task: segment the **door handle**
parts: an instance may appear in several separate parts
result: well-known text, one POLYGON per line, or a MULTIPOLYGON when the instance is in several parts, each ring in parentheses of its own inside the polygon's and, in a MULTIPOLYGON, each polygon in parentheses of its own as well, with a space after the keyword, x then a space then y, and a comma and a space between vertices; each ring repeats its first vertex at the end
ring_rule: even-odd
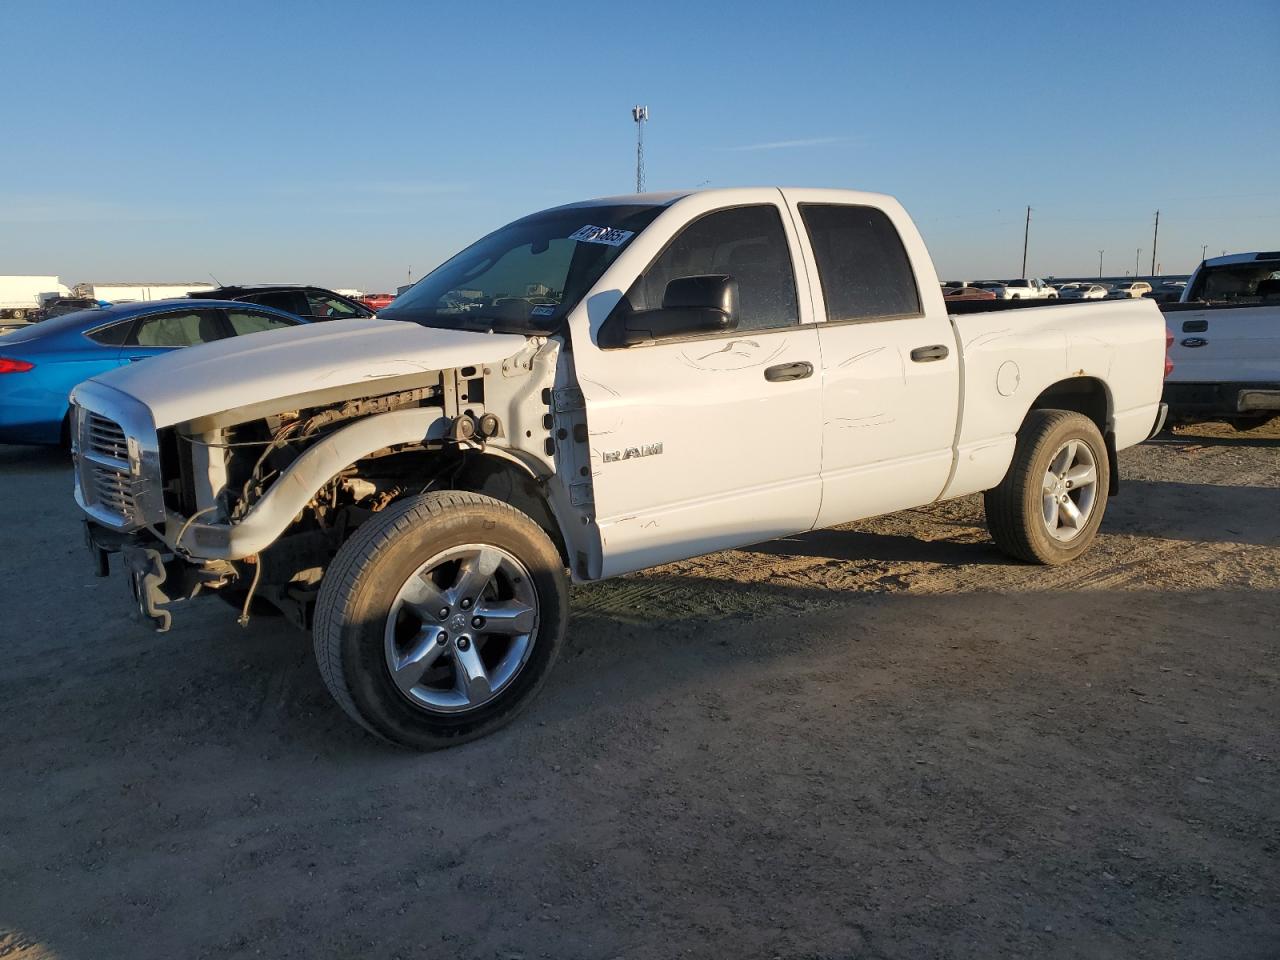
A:
POLYGON ((1208 343, 1207 339, 1199 337, 1189 337, 1184 339, 1180 342, 1182 346, 1190 348, 1196 348, 1206 346, 1208 343))
POLYGON ((779 382, 805 379, 812 375, 814 368, 810 362, 802 361, 771 366, 765 369, 764 374, 765 379, 770 382, 779 382))
POLYGON ((944 359, 950 354, 946 345, 940 344, 915 348, 910 353, 911 360, 915 362, 930 362, 944 359))
POLYGON ((130 362, 136 362, 147 359, 149 357, 146 355, 139 356, 131 356, 128 358, 130 362))
POLYGON ((1199 333, 1206 332, 1208 328, 1207 320, 1201 319, 1197 320, 1189 320, 1184 322, 1182 326, 1182 332, 1187 333, 1199 333))

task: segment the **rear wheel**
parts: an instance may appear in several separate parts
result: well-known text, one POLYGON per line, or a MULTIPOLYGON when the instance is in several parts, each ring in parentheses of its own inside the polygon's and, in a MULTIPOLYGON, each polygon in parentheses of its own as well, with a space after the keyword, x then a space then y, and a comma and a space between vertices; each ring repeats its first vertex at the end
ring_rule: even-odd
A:
POLYGON ((1096 425, 1084 415, 1068 411, 1044 410, 1031 412, 1019 432, 1013 461, 1001 485, 985 493, 985 507, 988 529, 1001 551, 1026 562, 1054 565, 1070 561, 1086 551, 1095 538, 1104 513, 1109 489, 1110 467, 1106 445, 1096 425))
POLYGON ((545 533, 530 517, 499 501, 467 492, 428 493, 392 507, 366 522, 340 550, 323 581, 317 603, 314 632, 315 651, 325 683, 342 708, 365 728, 395 743, 419 749, 440 748, 482 736, 509 722, 538 692, 557 656, 567 621, 567 590, 561 557, 545 533))

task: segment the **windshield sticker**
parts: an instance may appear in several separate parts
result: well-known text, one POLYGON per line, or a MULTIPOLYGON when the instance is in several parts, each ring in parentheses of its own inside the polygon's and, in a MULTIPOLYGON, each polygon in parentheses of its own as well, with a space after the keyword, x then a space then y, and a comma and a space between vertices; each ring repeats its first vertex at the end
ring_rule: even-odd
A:
POLYGON ((612 246, 620 246, 625 243, 633 236, 635 232, 612 228, 600 227, 587 224, 571 235, 568 239, 580 242, 597 243, 612 246))
POLYGON ((530 312, 532 317, 546 317, 554 315, 556 307, 552 305, 539 305, 534 307, 530 312))

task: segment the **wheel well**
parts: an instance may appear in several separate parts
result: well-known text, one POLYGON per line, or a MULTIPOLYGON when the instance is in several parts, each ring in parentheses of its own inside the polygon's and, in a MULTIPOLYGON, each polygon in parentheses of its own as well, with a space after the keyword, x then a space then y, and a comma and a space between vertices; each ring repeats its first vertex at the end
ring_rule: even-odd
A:
POLYGON ((1105 383, 1093 377, 1076 377, 1056 383, 1042 392, 1032 403, 1028 411, 1047 409, 1067 410, 1080 413, 1092 420, 1104 436, 1110 432, 1110 398, 1105 383))
POLYGON ((450 489, 478 493, 509 504, 527 515, 545 531, 568 565, 568 550, 555 515, 535 478, 520 466, 501 457, 472 450, 453 450, 441 451, 411 450, 360 462, 360 468, 369 475, 385 474, 389 467, 396 474, 421 478, 421 487, 415 483, 406 493, 416 493, 426 487, 436 490, 450 489))
POLYGON ((1074 377, 1051 385, 1034 400, 1028 412, 1045 409, 1067 410, 1079 413, 1092 420, 1104 438, 1110 467, 1110 495, 1118 494, 1120 482, 1114 432, 1111 428, 1111 402, 1108 389, 1102 381, 1093 377, 1074 377))

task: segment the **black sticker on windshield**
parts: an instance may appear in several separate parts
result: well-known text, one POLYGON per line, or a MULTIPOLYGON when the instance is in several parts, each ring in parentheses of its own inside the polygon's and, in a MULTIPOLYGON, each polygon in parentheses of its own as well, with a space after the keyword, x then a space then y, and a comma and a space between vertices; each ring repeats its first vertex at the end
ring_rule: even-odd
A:
POLYGON ((570 235, 569 239, 580 242, 597 243, 612 246, 620 246, 626 242, 635 234, 631 231, 587 225, 570 235))

